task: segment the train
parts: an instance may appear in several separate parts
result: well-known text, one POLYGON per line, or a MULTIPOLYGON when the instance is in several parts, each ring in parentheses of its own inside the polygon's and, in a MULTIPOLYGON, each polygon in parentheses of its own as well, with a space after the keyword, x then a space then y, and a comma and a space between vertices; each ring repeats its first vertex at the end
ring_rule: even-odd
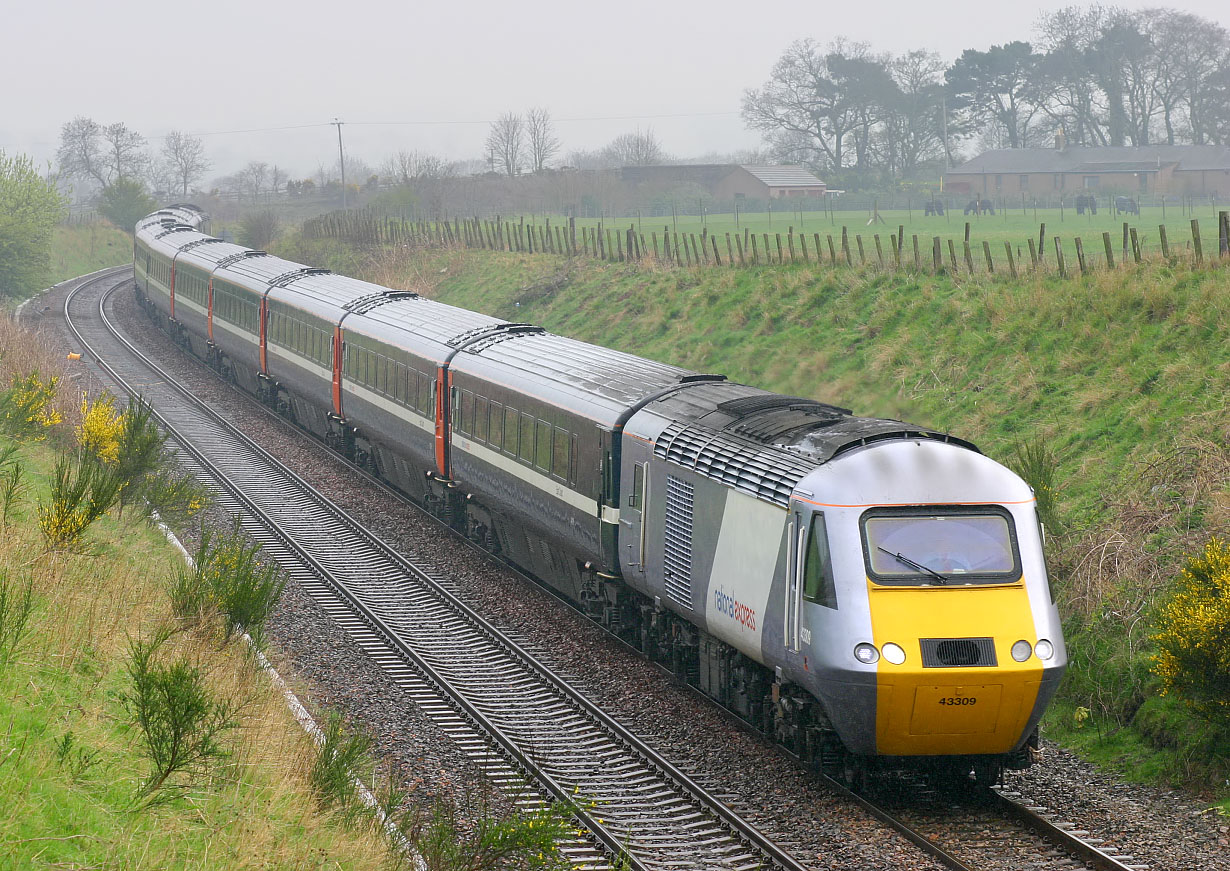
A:
POLYGON ((867 416, 817 400, 784 395, 610 349, 286 260, 215 238, 201 209, 186 203, 158 210, 136 224, 133 257, 137 300, 187 352, 426 508, 461 534, 550 587, 588 616, 806 760, 852 780, 875 768, 924 766, 983 784, 1036 761, 1039 722, 1065 671, 1067 654, 1044 556, 1044 535, 1034 493, 1024 480, 964 439, 925 426, 867 416))

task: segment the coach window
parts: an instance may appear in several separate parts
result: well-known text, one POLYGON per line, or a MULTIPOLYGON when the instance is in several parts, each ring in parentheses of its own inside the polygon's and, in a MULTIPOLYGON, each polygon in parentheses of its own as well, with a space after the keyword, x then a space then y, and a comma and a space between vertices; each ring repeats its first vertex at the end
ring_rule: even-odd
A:
POLYGON ((486 442, 488 439, 488 420, 489 404, 487 398, 476 395, 475 400, 475 411, 473 429, 473 433, 476 439, 486 442))
POLYGON ((807 600, 832 609, 838 608, 825 521, 823 513, 814 513, 812 518, 808 541, 805 568, 803 597, 807 600))
POLYGON ((532 465, 534 458, 534 430, 535 418, 530 414, 522 413, 520 421, 519 457, 532 465))
POLYGON ((504 417, 504 434, 503 445, 505 452, 511 455, 516 456, 518 452, 518 411, 514 408, 506 405, 504 417))
POLYGON ((638 463, 633 465, 633 474, 632 491, 628 496, 628 507, 633 509, 640 510, 642 506, 642 501, 644 486, 644 473, 646 464, 638 463))
POLYGON ((536 466, 543 471, 551 472, 552 426, 544 420, 537 420, 537 435, 536 466))
POLYGON ((426 417, 434 417, 435 413, 433 405, 434 396, 433 391, 434 380, 431 376, 425 373, 419 373, 419 388, 418 395, 420 404, 419 409, 426 417))
POLYGON ((552 455, 552 472, 556 477, 568 481, 570 461, 570 434, 567 430, 557 427, 554 430, 554 445, 552 455))
POLYGON ((502 446, 503 440, 503 421, 504 407, 499 403, 491 400, 489 414, 490 428, 488 442, 494 447, 498 448, 502 446))

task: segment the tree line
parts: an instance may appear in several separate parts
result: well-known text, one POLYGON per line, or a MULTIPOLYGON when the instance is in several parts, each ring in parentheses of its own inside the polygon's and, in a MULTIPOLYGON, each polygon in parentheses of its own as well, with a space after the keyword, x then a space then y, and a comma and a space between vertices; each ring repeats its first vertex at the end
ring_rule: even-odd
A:
POLYGON ((838 39, 824 47, 809 38, 795 42, 782 54, 765 85, 745 91, 741 112, 747 125, 763 134, 774 161, 808 164, 829 178, 854 185, 935 175, 936 168, 960 162, 960 146, 971 143, 976 150, 1056 145, 1230 144, 1230 33, 1213 21, 1173 9, 1127 10, 1096 5, 1042 13, 1035 26, 1035 42, 1015 41, 983 50, 968 48, 950 65, 937 54, 920 49, 898 56, 873 52, 869 44, 838 39))

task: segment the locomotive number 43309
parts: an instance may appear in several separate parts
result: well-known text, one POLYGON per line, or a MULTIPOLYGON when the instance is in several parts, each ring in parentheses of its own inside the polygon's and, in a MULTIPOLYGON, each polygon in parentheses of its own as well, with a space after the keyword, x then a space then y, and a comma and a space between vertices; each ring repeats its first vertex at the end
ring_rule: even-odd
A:
POLYGON ((938 700, 938 704, 944 706, 971 706, 977 704, 977 699, 973 697, 953 697, 943 697, 938 700))

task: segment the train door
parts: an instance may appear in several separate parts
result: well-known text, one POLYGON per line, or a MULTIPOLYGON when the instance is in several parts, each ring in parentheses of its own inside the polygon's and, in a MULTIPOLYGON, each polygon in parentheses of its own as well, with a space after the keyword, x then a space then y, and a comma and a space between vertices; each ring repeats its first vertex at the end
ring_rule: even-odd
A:
POLYGON ((620 561, 625 577, 640 579, 643 583, 646 574, 648 525, 650 506, 654 497, 649 473, 652 454, 648 445, 634 438, 624 437, 622 447, 622 460, 619 514, 620 531, 619 536, 620 561))
POLYGON ((803 566, 806 542, 806 532, 804 515, 792 507, 788 520, 786 581, 784 585, 783 620, 783 644, 789 651, 799 652, 800 634, 803 566))

